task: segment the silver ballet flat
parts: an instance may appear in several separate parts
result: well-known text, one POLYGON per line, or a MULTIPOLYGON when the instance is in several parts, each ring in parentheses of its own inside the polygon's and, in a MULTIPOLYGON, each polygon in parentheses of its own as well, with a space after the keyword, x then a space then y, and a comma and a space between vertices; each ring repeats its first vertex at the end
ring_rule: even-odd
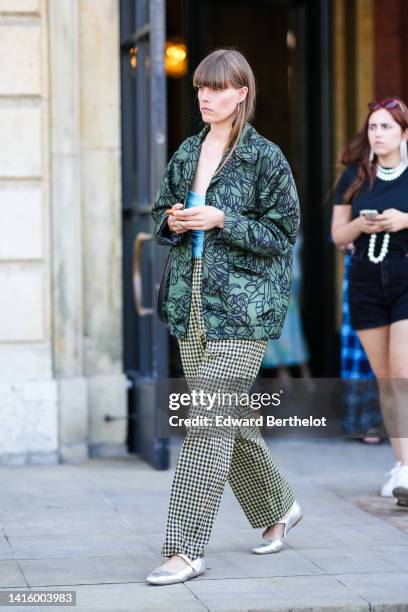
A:
POLYGON ((176 554, 182 558, 189 564, 185 567, 176 571, 162 568, 162 566, 155 568, 146 578, 147 582, 154 585, 168 585, 186 581, 190 579, 198 576, 204 573, 206 568, 205 563, 205 559, 200 557, 192 561, 187 555, 181 553, 176 554))
MULTIPOLYGON (((286 537, 291 528, 295 526, 303 517, 299 504, 295 501, 291 507, 286 518, 278 522, 284 524, 284 530, 282 538, 263 538, 261 545, 252 549, 252 553, 257 554, 262 554, 277 553, 283 548, 286 537)), ((266 529, 264 533, 268 530, 266 529)))

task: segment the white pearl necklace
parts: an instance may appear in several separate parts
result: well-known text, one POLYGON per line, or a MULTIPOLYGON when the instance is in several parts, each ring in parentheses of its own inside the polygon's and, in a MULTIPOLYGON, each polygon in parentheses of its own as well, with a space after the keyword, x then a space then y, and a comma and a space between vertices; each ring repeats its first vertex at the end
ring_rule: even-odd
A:
POLYGON ((376 264, 382 262, 386 256, 388 252, 388 248, 390 239, 390 235, 387 231, 384 235, 381 249, 379 255, 375 257, 374 253, 377 235, 373 233, 370 237, 368 251, 368 257, 371 262, 376 264))
MULTIPOLYGON (((384 235, 381 249, 378 256, 374 256, 375 247, 377 236, 376 234, 371 234, 369 242, 368 253, 368 257, 371 262, 376 264, 382 262, 387 255, 390 239, 390 235, 387 231, 384 235)), ((397 178, 408 168, 408 161, 404 160, 394 168, 385 168, 377 163, 376 166, 376 176, 382 180, 387 181, 395 180, 397 178)))
POLYGON ((408 161, 401 161, 400 164, 395 167, 391 168, 385 168, 378 164, 376 164, 376 176, 382 180, 386 181, 390 181, 395 179, 399 177, 405 171, 408 166, 408 161))

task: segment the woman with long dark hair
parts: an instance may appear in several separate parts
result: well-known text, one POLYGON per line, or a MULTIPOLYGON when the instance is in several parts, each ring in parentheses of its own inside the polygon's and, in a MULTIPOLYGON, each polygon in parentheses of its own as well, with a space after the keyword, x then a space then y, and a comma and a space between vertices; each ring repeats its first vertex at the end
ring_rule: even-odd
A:
POLYGON ((350 317, 352 326, 357 332, 378 382, 383 419, 397 460, 381 490, 383 496, 396 496, 398 505, 408 506, 408 429, 407 425, 408 339, 408 159, 407 150, 408 128, 408 108, 400 98, 388 98, 370 103, 368 115, 360 132, 351 140, 340 160, 346 167, 337 185, 332 225, 332 238, 339 247, 354 243, 354 250, 350 267, 349 288, 350 317))
MULTIPOLYGON (((185 376, 191 391, 247 393, 257 376, 268 339, 279 337, 288 306, 291 276, 292 252, 299 226, 299 207, 297 193, 289 165, 278 147, 260 135, 248 121, 252 117, 255 103, 255 81, 251 68, 243 55, 234 49, 214 51, 199 64, 192 78, 205 127, 199 133, 186 139, 170 160, 152 211, 157 243, 171 246, 171 275, 163 306, 170 333, 177 337, 185 376)), ((227 479, 253 528, 265 528, 260 546, 251 549, 254 554, 277 553, 281 548, 288 532, 302 517, 300 508, 289 485, 281 475, 256 424, 225 427, 188 426, 178 461, 172 487, 165 539, 161 555, 170 559, 147 576, 148 583, 160 585, 182 582, 205 572, 204 553, 227 479)), ((219 402, 210 412, 204 401, 191 405, 189 417, 212 417, 214 412, 226 414, 219 402)), ((232 416, 253 417, 250 406, 232 405, 232 416)))

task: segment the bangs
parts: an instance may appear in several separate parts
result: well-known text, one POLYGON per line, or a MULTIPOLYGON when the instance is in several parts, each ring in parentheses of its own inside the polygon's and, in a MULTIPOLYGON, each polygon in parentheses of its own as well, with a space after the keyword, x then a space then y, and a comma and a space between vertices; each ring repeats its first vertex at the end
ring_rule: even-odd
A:
POLYGON ((213 57, 210 56, 204 59, 195 70, 193 77, 193 87, 209 87, 215 89, 225 89, 231 86, 236 87, 241 86, 237 82, 233 72, 232 67, 225 59, 223 56, 213 57))

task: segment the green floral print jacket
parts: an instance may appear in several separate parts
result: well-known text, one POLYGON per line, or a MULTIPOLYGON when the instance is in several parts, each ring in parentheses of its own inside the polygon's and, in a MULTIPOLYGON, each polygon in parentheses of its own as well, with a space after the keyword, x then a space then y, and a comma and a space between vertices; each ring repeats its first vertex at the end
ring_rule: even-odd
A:
MULTIPOLYGON (((219 173, 212 177, 206 193, 205 205, 217 207, 225 213, 224 228, 213 228, 204 232, 202 280, 202 314, 208 339, 275 339, 280 337, 289 302, 292 271, 292 253, 299 227, 300 217, 298 195, 290 167, 279 147, 259 134, 251 124, 246 122, 234 153, 219 173)), ((168 227, 165 210, 178 202, 185 202, 192 183, 200 152, 201 144, 209 129, 208 123, 199 133, 186 139, 171 158, 157 193, 151 213, 154 221, 156 242, 161 245, 170 245, 171 267, 170 279, 166 288, 163 307, 170 333, 179 338, 185 338, 188 330, 192 285, 192 240, 190 231, 178 235, 168 227)))

